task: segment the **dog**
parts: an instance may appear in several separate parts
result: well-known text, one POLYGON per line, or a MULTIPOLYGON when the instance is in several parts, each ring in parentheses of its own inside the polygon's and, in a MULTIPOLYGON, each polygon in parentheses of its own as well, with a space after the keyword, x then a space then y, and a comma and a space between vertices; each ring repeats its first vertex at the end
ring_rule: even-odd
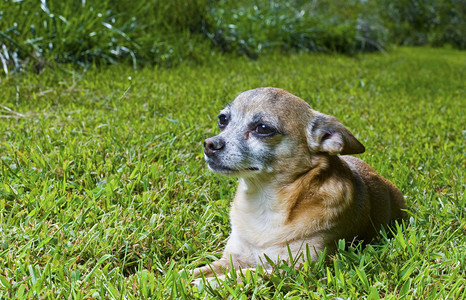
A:
POLYGON ((218 123, 221 133, 204 141, 204 156, 210 170, 221 175, 239 177, 239 183, 230 211, 231 231, 222 258, 209 265, 194 269, 193 277, 223 274, 232 267, 239 270, 249 269, 261 265, 270 270, 267 257, 277 261, 300 257, 298 263, 302 263, 304 249, 310 249, 310 258, 314 260, 326 249, 329 254, 335 250, 338 239, 371 241, 382 227, 405 217, 405 203, 402 193, 389 181, 381 176, 371 167, 360 159, 344 155, 364 153, 365 148, 342 123, 334 117, 314 110, 303 100, 282 89, 268 87, 244 91, 218 115, 218 123))

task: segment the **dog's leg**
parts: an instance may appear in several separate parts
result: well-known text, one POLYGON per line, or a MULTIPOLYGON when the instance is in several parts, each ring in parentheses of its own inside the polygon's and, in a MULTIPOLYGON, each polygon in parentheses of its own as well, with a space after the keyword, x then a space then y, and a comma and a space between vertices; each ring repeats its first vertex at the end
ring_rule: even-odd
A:
POLYGON ((212 264, 197 268, 193 271, 193 276, 196 278, 201 276, 202 275, 205 277, 209 277, 213 275, 215 272, 215 274, 219 274, 224 273, 224 272, 229 270, 231 266, 230 261, 230 260, 225 258, 221 258, 221 259, 212 263, 212 264))

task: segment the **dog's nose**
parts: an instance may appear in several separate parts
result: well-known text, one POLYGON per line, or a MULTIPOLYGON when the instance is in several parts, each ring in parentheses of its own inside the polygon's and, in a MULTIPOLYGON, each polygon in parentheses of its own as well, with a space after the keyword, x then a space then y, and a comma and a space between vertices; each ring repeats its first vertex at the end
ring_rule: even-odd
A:
POLYGON ((211 137, 213 138, 207 138, 204 142, 204 152, 207 156, 211 156, 221 150, 225 147, 225 143, 223 139, 221 138, 215 137, 211 137))

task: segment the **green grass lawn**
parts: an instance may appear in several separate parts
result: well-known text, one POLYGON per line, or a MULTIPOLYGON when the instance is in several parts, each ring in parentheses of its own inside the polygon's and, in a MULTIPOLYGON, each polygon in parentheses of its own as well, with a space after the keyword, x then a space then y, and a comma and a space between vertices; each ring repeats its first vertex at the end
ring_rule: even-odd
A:
POLYGON ((401 298, 458 299, 466 297, 466 244, 465 155, 466 53, 453 50, 421 48, 401 48, 389 54, 367 54, 355 57, 300 54, 289 56, 267 55, 255 61, 226 56, 214 56, 208 65, 201 66, 185 64, 173 69, 150 67, 137 71, 125 66, 94 68, 83 74, 46 71, 38 75, 25 73, 0 79, 0 298, 27 298, 106 299, 212 297, 240 299, 255 298, 401 298), (383 237, 364 248, 356 245, 345 248, 341 242, 339 251, 328 260, 307 263, 297 272, 285 264, 276 266, 277 272, 269 277, 259 274, 246 274, 241 285, 231 281, 216 289, 190 287, 189 271, 220 256, 229 233, 229 205, 236 187, 236 179, 216 176, 208 171, 203 160, 202 141, 217 133, 216 114, 241 91, 262 86, 281 87, 309 102, 313 108, 338 117, 366 147, 366 152, 359 156, 399 187, 406 197, 410 216, 405 229, 395 228, 394 238, 383 237))

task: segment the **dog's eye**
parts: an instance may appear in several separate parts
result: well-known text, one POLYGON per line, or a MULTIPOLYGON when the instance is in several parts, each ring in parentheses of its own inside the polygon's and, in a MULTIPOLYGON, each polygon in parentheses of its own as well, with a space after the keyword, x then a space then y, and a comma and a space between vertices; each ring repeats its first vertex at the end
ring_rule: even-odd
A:
POLYGON ((263 136, 269 136, 275 134, 275 129, 265 124, 259 124, 255 129, 255 131, 258 135, 263 136))
POLYGON ((218 126, 222 129, 228 125, 228 120, 229 122, 228 116, 224 114, 220 114, 222 115, 219 115, 218 120, 219 118, 218 122, 218 126))

